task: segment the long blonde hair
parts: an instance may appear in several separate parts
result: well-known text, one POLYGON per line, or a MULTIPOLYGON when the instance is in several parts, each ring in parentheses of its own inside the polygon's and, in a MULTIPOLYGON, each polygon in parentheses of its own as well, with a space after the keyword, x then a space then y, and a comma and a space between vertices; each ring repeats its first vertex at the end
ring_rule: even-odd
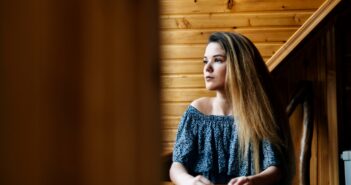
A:
POLYGON ((255 173, 259 173, 260 169, 260 156, 259 151, 261 140, 268 140, 277 150, 280 155, 280 158, 284 158, 287 153, 289 143, 290 133, 288 126, 288 122, 284 110, 280 105, 277 99, 268 69, 258 50, 251 41, 242 35, 237 33, 217 32, 210 35, 209 42, 214 42, 219 43, 226 52, 227 60, 226 81, 225 88, 227 97, 230 101, 233 110, 233 114, 239 119, 237 126, 238 130, 239 146, 240 155, 246 157, 251 144, 254 158, 254 165, 255 173))

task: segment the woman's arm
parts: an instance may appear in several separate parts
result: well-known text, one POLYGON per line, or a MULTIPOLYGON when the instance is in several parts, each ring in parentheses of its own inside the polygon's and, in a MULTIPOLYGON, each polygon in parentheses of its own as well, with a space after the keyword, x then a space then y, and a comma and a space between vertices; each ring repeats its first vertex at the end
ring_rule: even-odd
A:
POLYGON ((177 185, 193 185, 197 184, 202 185, 212 185, 212 184, 209 180, 204 177, 200 175, 194 177, 190 175, 182 164, 177 162, 173 162, 170 169, 170 177, 173 183, 177 185))
POLYGON ((260 173, 256 175, 233 178, 228 184, 229 185, 273 185, 279 182, 281 178, 281 173, 279 168, 275 166, 271 166, 269 167, 260 173))

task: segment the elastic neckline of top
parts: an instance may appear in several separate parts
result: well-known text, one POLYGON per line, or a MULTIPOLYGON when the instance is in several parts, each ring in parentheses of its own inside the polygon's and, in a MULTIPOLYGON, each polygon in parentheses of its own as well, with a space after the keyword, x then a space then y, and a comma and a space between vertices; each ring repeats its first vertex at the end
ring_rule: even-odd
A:
POLYGON ((205 114, 199 110, 195 107, 191 105, 188 106, 193 109, 198 113, 204 116, 211 117, 226 118, 233 118, 233 116, 231 115, 211 115, 205 114))

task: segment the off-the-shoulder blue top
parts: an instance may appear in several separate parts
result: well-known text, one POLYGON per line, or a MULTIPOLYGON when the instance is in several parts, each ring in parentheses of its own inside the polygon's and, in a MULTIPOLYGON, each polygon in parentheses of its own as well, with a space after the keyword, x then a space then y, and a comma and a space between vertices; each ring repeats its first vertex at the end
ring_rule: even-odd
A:
MULTIPOLYGON (((251 153, 251 148, 248 153, 247 160, 239 159, 238 140, 236 127, 237 121, 231 116, 206 115, 199 111, 194 107, 190 105, 187 109, 182 118, 179 125, 173 153, 173 161, 181 163, 191 175, 202 175, 209 179, 212 183, 228 183, 232 178, 240 176, 254 175, 254 167, 252 154, 251 153)), ((271 166, 276 166, 280 164, 280 160, 278 159, 278 155, 271 144, 267 141, 262 141, 260 148, 261 170, 263 170, 271 166)))

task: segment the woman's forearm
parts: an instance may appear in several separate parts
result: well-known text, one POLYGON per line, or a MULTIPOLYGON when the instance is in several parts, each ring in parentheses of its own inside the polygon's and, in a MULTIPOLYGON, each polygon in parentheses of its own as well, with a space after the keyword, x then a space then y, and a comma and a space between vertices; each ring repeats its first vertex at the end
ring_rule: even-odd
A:
POLYGON ((275 166, 271 166, 269 167, 260 173, 256 175, 248 176, 249 180, 253 183, 251 184, 269 185, 273 185, 279 182, 281 178, 281 173, 279 168, 275 166))
POLYGON ((182 182, 186 181, 194 177, 190 175, 182 164, 177 162, 173 162, 170 169, 170 177, 173 183, 178 184, 182 184, 182 182))

